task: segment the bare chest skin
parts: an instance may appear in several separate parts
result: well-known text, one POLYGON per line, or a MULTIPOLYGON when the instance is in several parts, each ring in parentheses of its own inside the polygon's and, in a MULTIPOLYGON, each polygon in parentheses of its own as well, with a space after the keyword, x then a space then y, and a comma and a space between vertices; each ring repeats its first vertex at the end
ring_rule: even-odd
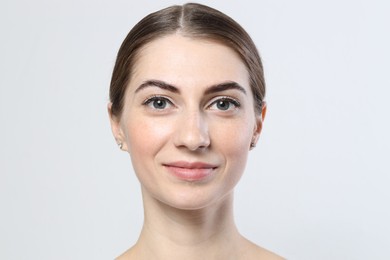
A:
POLYGON ((117 258, 117 260, 150 260, 154 259, 169 260, 178 260, 182 259, 195 260, 202 260, 206 259, 215 260, 281 260, 285 259, 275 254, 248 241, 242 245, 243 249, 238 249, 237 252, 227 253, 222 253, 218 254, 216 253, 211 256, 206 256, 201 254, 189 256, 188 255, 183 258, 183 256, 173 256, 175 255, 158 257, 150 252, 145 254, 144 254, 135 246, 133 247, 117 258))

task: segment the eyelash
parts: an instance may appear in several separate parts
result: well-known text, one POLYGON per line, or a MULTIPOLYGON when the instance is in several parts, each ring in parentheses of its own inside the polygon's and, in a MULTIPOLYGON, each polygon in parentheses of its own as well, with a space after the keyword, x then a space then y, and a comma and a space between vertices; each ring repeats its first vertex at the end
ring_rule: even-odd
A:
POLYGON ((237 100, 233 98, 226 96, 221 96, 223 97, 219 97, 214 100, 208 107, 209 108, 215 104, 220 101, 228 102, 234 106, 236 108, 240 108, 241 106, 240 102, 237 100))
MULTIPOLYGON (((223 97, 218 97, 210 103, 207 107, 208 108, 210 108, 218 102, 220 101, 224 102, 228 102, 233 105, 235 109, 242 107, 239 101, 233 98, 226 96, 221 96, 223 97)), ((144 100, 142 104, 146 106, 151 106, 152 102, 157 101, 162 101, 167 102, 168 105, 174 106, 173 102, 168 98, 163 96, 155 95, 151 97, 150 97, 145 100, 144 100)), ((152 109, 159 110, 165 110, 165 107, 160 109, 156 108, 154 108, 152 109)), ((220 110, 223 111, 225 110, 220 110)))
MULTIPOLYGON (((149 106, 153 103, 151 102, 158 101, 164 101, 168 103, 166 104, 173 105, 174 105, 172 101, 168 98, 163 96, 155 95, 151 97, 150 97, 143 101, 145 102, 141 103, 146 106, 149 106)), ((157 110, 159 109, 155 108, 153 108, 157 110)), ((161 110, 163 110, 162 108, 161 110)))

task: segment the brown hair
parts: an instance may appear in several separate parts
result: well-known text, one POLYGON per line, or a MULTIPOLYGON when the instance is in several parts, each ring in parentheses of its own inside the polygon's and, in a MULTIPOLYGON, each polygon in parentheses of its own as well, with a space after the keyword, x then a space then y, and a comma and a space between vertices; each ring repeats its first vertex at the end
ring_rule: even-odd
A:
POLYGON ((219 11, 204 5, 191 3, 180 6, 172 6, 155 12, 148 15, 135 25, 124 40, 119 50, 113 72, 110 87, 111 114, 119 118, 123 108, 125 92, 130 79, 139 50, 148 43, 160 37, 178 32, 182 35, 188 37, 215 40, 229 47, 238 53, 248 70, 250 79, 249 80, 254 97, 255 105, 255 111, 261 113, 262 105, 265 94, 265 83, 262 62, 256 47, 249 35, 240 25, 231 18, 219 11))

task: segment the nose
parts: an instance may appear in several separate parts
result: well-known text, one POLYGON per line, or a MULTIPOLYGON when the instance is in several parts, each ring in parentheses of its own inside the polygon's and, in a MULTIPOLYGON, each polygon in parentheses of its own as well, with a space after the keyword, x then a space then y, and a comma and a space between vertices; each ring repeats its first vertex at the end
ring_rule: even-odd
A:
POLYGON ((202 150, 210 146, 210 139, 208 126, 207 121, 204 115, 200 112, 196 111, 197 112, 183 113, 181 116, 180 120, 178 120, 176 129, 176 133, 174 138, 174 142, 176 147, 184 147, 192 151, 202 150))

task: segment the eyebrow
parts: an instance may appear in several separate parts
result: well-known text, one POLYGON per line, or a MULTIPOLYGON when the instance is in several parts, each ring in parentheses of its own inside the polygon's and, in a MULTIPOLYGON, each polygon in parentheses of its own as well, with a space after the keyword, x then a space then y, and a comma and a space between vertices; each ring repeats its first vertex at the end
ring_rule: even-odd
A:
MULTIPOLYGON (((204 94, 207 95, 232 89, 235 89, 240 91, 246 95, 246 90, 241 86, 237 83, 233 81, 229 81, 229 82, 220 83, 218 84, 212 85, 208 88, 205 90, 204 94)), ((135 90, 135 94, 136 93, 145 88, 150 87, 156 87, 175 93, 180 93, 180 90, 176 87, 170 84, 163 81, 157 80, 148 80, 144 82, 135 90)))
POLYGON ((180 93, 180 90, 176 87, 172 85, 162 81, 158 80, 148 80, 144 82, 135 90, 135 94, 136 93, 143 89, 147 87, 157 87, 162 89, 167 90, 174 93, 180 93))
POLYGON ((232 81, 230 82, 226 82, 210 86, 205 92, 206 95, 219 92, 226 91, 226 90, 235 89, 240 91, 246 95, 246 90, 241 86, 237 83, 232 81))

